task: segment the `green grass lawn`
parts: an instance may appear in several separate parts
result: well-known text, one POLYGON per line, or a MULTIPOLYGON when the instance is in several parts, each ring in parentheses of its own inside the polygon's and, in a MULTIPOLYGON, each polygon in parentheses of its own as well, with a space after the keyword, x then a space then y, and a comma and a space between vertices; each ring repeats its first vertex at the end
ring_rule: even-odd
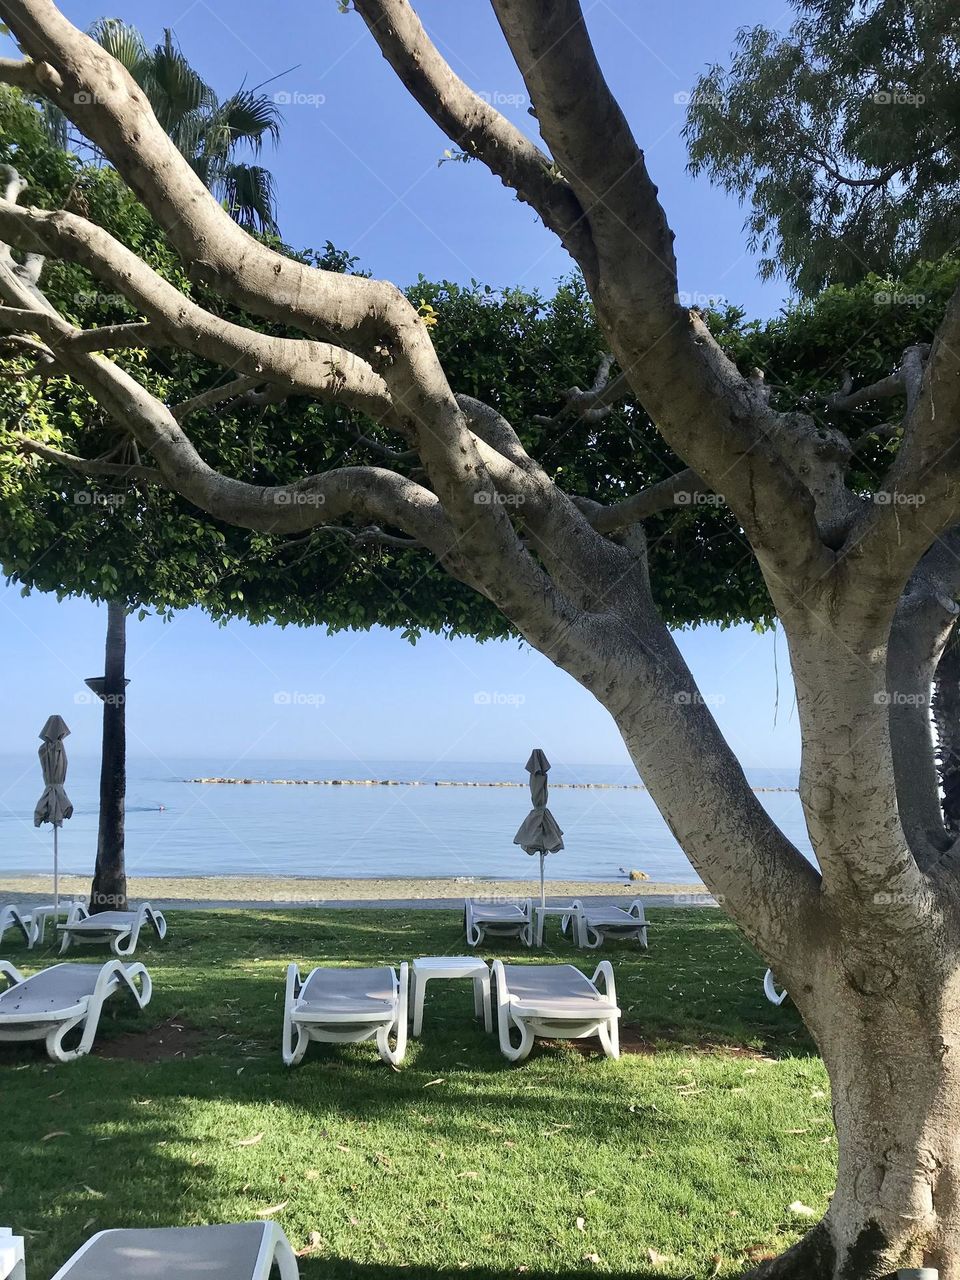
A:
MULTIPOLYGON (((401 1072, 381 1064, 374 1046, 311 1046, 301 1067, 284 1069, 279 1049, 285 964, 378 963, 464 951, 461 917, 452 912, 276 911, 170 913, 168 941, 140 947, 155 982, 153 1003, 139 1016, 123 1008, 104 1016, 96 1054, 63 1067, 48 1063, 41 1045, 0 1045, 0 1221, 27 1237, 29 1280, 46 1280, 90 1234, 105 1227, 175 1225, 275 1217, 300 1251, 303 1280, 384 1280, 400 1277, 608 1274, 675 1277, 727 1276, 796 1238, 808 1223, 794 1203, 824 1211, 836 1164, 826 1075, 790 1003, 775 1009, 762 997, 762 963, 716 910, 651 910, 651 947, 646 955, 627 943, 603 948, 615 968, 626 1051, 619 1062, 606 1061, 593 1045, 538 1044, 527 1062, 511 1067, 473 1019, 470 983, 430 983, 422 1039, 411 1043, 401 1072), (181 1028, 130 1040, 170 1020, 181 1028)), ((578 959, 550 920, 549 947, 539 954, 496 943, 483 953, 525 960, 578 959)), ((35 955, 5 946, 3 955, 28 972, 54 960, 53 948, 35 955)), ((588 952, 579 963, 590 974, 598 956, 588 952)))

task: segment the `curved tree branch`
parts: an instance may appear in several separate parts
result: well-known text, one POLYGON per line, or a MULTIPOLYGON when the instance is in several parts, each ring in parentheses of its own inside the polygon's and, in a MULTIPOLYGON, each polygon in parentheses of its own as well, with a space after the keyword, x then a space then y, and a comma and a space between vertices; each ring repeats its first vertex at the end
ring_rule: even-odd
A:
POLYGON ((550 159, 510 122, 456 76, 427 35, 413 7, 404 0, 355 0, 354 4, 398 78, 433 121, 467 155, 481 159, 524 202, 530 204, 564 244, 589 281, 596 278, 595 254, 582 206, 570 186, 558 172, 550 159))

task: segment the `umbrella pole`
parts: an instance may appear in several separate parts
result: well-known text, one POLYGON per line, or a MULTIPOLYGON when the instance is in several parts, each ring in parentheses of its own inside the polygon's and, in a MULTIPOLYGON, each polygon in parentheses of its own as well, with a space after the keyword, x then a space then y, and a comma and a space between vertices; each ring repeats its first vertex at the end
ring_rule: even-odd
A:
POLYGON ((55 911, 57 911, 59 906, 58 856, 58 828, 55 823, 53 828, 54 848, 54 903, 55 911))
POLYGON ((544 881, 545 855, 542 851, 540 854, 540 870, 541 892, 541 907, 545 907, 545 886, 544 881))

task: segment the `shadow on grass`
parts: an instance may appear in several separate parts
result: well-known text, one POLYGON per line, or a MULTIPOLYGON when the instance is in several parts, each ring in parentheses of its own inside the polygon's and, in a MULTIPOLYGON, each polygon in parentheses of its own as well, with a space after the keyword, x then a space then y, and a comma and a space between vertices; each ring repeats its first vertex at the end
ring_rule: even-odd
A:
MULTIPOLYGON (((320 1260, 300 1259, 301 1280, 415 1280, 492 1280, 505 1280, 507 1276, 515 1277, 518 1273, 516 1267, 506 1270, 475 1267, 426 1268, 418 1264, 409 1266, 397 1265, 359 1264, 348 1259, 326 1258, 320 1260)), ((601 1273, 593 1264, 585 1263, 582 1269, 540 1271, 532 1260, 525 1274, 534 1280, 540 1275, 555 1280, 583 1280, 584 1276, 601 1274, 609 1280, 665 1280, 664 1272, 610 1270, 604 1267, 601 1273)))
MULTIPOLYGON (((322 1253, 301 1259, 303 1280, 501 1280, 517 1271, 472 1265, 472 1259, 503 1250, 535 1275, 569 1277, 597 1271, 588 1261, 569 1267, 590 1248, 576 1233, 546 1259, 543 1244, 557 1229, 555 1192, 564 1205, 629 1173, 636 1152, 650 1154, 688 1181, 683 1190, 663 1189, 664 1212, 699 1213, 693 1188, 701 1174, 710 1187, 712 1151, 698 1147, 684 1078, 700 1058, 724 1151, 743 1151, 751 1188, 766 1183, 787 1134, 807 1132, 793 1121, 757 1129, 757 1108, 738 1104, 748 1066, 730 1048, 798 1060, 801 1073, 813 1051, 793 1007, 773 1008, 761 994, 762 963, 717 911, 651 911, 651 950, 624 945, 603 948, 614 966, 625 1023, 657 1048, 614 1063, 558 1045, 539 1046, 525 1064, 511 1067, 473 1019, 469 983, 430 984, 422 1039, 412 1042, 407 1064, 399 1074, 380 1063, 372 1046, 312 1046, 301 1068, 286 1070, 278 1054, 285 964, 378 964, 465 951, 459 914, 295 911, 171 913, 167 943, 149 943, 138 954, 154 976, 154 1000, 141 1015, 120 999, 109 1004, 100 1033, 105 1044, 177 1022, 190 1031, 190 1050, 172 1059, 139 1061, 135 1052, 53 1068, 36 1046, 0 1047, 0 1086, 5 1112, 0 1138, 5 1218, 31 1232, 32 1276, 50 1275, 95 1229, 243 1220, 272 1209, 297 1243, 317 1229, 326 1241, 322 1253), (503 1208, 524 1237, 483 1243, 503 1208), (395 1260, 406 1241, 419 1248, 444 1262, 438 1267, 395 1260)), ((592 971, 599 959, 554 936, 542 953, 490 947, 480 953, 528 963, 563 961, 592 971)), ((40 953, 4 949, 29 973, 58 960, 50 946, 40 953)), ((724 1198, 742 1205, 755 1192, 716 1184, 724 1198)), ((613 1246, 606 1275, 627 1276, 613 1246)), ((108 957, 88 950, 80 958, 93 964, 108 957)), ((576 1216, 564 1210, 562 1229, 569 1232, 576 1216)), ((779 1106, 794 1104, 785 1084, 779 1106)))

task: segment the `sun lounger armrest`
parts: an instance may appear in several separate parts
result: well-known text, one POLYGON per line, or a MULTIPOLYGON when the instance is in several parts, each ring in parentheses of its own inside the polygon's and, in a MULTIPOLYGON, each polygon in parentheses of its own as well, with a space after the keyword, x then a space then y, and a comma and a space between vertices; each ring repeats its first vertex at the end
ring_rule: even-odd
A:
POLYGON ((61 929, 79 922, 89 917, 88 909, 81 902, 74 902, 70 908, 64 925, 57 925, 61 929))
POLYGON ((167 924, 163 912, 154 908, 148 903, 144 903, 141 908, 144 918, 151 923, 161 941, 165 938, 167 931, 167 924))
POLYGON ((152 980, 148 971, 141 962, 126 964, 115 960, 116 969, 114 971, 126 986, 141 1009, 145 1007, 150 1001, 152 996, 152 980))
POLYGON ((613 969, 609 960, 602 960, 598 965, 591 980, 596 988, 602 979, 603 993, 609 1003, 616 1006, 617 1001, 615 981, 613 969))
POLYGON ((8 961, 0 960, 0 977, 6 978, 5 988, 17 985, 25 980, 24 976, 13 964, 8 961))
POLYGON ((532 898, 527 897, 520 906, 525 918, 528 922, 532 921, 533 903, 532 898))
POLYGON ((303 981, 298 966, 294 962, 287 965, 285 995, 286 1007, 290 1007, 299 994, 303 986, 303 981))
POLYGON ((645 914, 643 904, 639 898, 635 898, 627 909, 628 914, 635 915, 639 922, 646 924, 645 914))

